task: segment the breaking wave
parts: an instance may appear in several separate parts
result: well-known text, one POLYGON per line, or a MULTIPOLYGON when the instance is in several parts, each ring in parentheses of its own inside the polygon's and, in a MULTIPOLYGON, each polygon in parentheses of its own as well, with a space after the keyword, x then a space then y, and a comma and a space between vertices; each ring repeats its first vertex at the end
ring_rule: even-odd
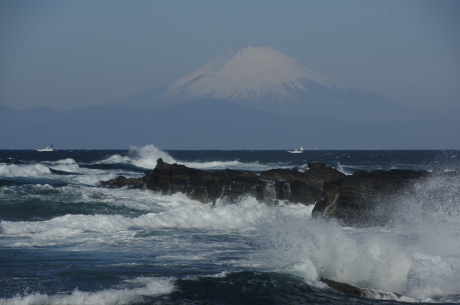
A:
POLYGON ((0 305, 24 305, 29 304, 42 305, 81 304, 96 304, 100 305, 111 304, 132 304, 137 302, 141 302, 147 297, 151 297, 171 293, 174 289, 173 279, 163 278, 138 278, 129 282, 132 284, 143 285, 137 288, 113 289, 91 292, 86 292, 76 289, 69 294, 61 294, 51 295, 39 293, 34 293, 23 296, 18 296, 8 299, 0 299, 0 305))
POLYGON ((27 165, 4 164, 0 164, 0 176, 7 177, 38 177, 52 174, 49 167, 41 164, 27 165))
POLYGON ((287 272, 303 278, 310 283, 315 283, 318 278, 326 278, 351 284, 358 287, 397 293, 414 298, 420 301, 439 301, 433 296, 450 296, 458 302, 460 298, 460 244, 458 240, 460 236, 460 186, 458 178, 438 177, 417 184, 414 192, 406 193, 395 199, 397 206, 392 226, 359 229, 343 227, 334 221, 306 218, 293 218, 279 213, 272 221, 260 225, 258 231, 263 232, 263 237, 258 240, 262 249, 261 259, 265 264, 273 266, 276 271, 287 272))
POLYGON ((163 151, 157 148, 153 145, 148 145, 141 148, 131 146, 128 156, 114 155, 103 161, 105 163, 128 163, 143 168, 152 169, 156 166, 158 158, 162 158, 164 162, 169 163, 177 163, 170 155, 163 151))
POLYGON ((51 165, 50 166, 52 169, 61 171, 66 172, 70 172, 74 173, 80 171, 80 168, 76 161, 70 158, 66 159, 57 161, 51 165))
POLYGON ((271 169, 273 166, 262 164, 258 162, 244 163, 237 160, 227 161, 196 162, 184 162, 176 160, 166 152, 159 149, 151 144, 140 148, 133 146, 130 147, 130 153, 126 156, 114 155, 101 162, 110 164, 117 163, 121 163, 132 164, 138 167, 149 169, 155 168, 158 158, 162 158, 163 161, 170 164, 177 163, 188 167, 205 170, 209 169, 218 170, 229 169, 250 170, 261 171, 271 169))
POLYGON ((110 233, 126 232, 133 228, 142 230, 175 228, 184 229, 229 230, 254 230, 255 224, 274 218, 277 213, 289 214, 293 217, 304 217, 311 214, 311 208, 300 205, 293 205, 287 206, 282 209, 277 209, 261 204, 251 197, 244 198, 240 204, 221 205, 214 208, 209 205, 190 200, 183 195, 179 194, 173 196, 164 196, 163 200, 158 200, 158 205, 168 209, 155 213, 149 213, 133 218, 120 215, 67 215, 58 217, 45 221, 25 221, 15 222, 3 221, 0 226, 0 235, 31 238, 37 240, 54 238, 58 239, 75 237, 77 234, 84 237, 87 232, 110 233))

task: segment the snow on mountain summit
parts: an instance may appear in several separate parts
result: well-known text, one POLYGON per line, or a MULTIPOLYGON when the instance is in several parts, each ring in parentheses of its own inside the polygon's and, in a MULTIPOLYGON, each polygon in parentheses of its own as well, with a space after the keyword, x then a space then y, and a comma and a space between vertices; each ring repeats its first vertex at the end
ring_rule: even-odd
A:
POLYGON ((253 100, 264 99, 281 101, 296 100, 298 93, 308 91, 308 84, 317 84, 333 89, 346 89, 345 87, 307 68, 279 52, 269 47, 260 45, 243 45, 232 49, 216 60, 207 64, 200 69, 184 77, 169 85, 160 98, 172 101, 182 101, 200 98, 212 98, 236 100, 253 100))
MULTIPOLYGON (((118 102, 117 105, 130 109, 154 111, 183 104, 206 100, 219 100, 254 109, 277 114, 300 117, 330 118, 354 122, 371 122, 406 121, 410 118, 416 120, 428 116, 424 111, 405 107, 396 102, 374 93, 359 89, 348 88, 309 69, 283 54, 269 47, 260 45, 242 45, 233 49, 199 69, 167 86, 144 92, 125 100, 118 102)), ((196 104, 198 114, 206 108, 203 103, 196 104)), ((226 111, 222 108, 220 113, 215 116, 222 115, 226 111)))

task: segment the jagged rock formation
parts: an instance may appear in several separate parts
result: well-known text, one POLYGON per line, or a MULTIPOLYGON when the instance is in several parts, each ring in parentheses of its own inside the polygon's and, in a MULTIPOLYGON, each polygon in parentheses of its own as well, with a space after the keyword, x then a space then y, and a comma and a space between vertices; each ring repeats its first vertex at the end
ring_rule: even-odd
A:
MULTIPOLYGON (((192 199, 205 203, 235 203, 243 196, 253 196, 258 200, 271 205, 277 204, 281 201, 292 203, 299 203, 307 205, 314 204, 313 217, 337 218, 343 224, 349 226, 380 226, 388 224, 391 220, 399 197, 410 196, 414 191, 413 186, 418 182, 438 173, 434 172, 406 170, 372 171, 373 172, 357 171, 352 175, 347 176, 337 170, 320 163, 308 163, 309 169, 305 172, 301 172, 295 169, 273 169, 263 172, 259 175, 249 172, 242 172, 228 169, 214 172, 207 172, 177 164, 166 164, 160 157, 154 170, 146 171, 143 179, 129 179, 121 177, 100 183, 104 186, 116 186, 133 185, 137 187, 143 186, 148 189, 166 194, 183 193, 192 199)), ((453 171, 452 176, 460 174, 453 171)))
POLYGON ((317 203, 312 213, 317 216, 332 217, 339 219, 346 225, 352 226, 383 225, 387 224, 391 220, 398 202, 397 198, 408 196, 414 191, 412 187, 416 182, 431 175, 428 171, 400 170, 392 169, 394 170, 384 171, 378 170, 370 172, 362 171, 356 171, 353 175, 347 176, 341 181, 338 187, 331 186, 324 192, 327 199, 317 203))
POLYGON ((117 178, 106 181, 101 181, 100 184, 101 186, 116 187, 131 186, 135 186, 139 187, 143 185, 144 184, 141 178, 127 178, 123 176, 121 176, 117 177, 117 178))
POLYGON ((333 181, 343 178, 343 174, 334 169, 326 168, 322 165, 310 164, 311 169, 303 174, 297 170, 276 169, 263 172, 259 176, 249 172, 241 172, 229 169, 218 171, 212 173, 190 168, 183 165, 165 163, 162 159, 158 159, 156 169, 147 172, 143 178, 146 188, 166 194, 181 192, 186 194, 193 199, 204 203, 215 202, 221 200, 228 202, 236 202, 242 196, 250 195, 269 204, 275 204, 279 199, 294 203, 312 204, 323 199, 322 181, 333 181))

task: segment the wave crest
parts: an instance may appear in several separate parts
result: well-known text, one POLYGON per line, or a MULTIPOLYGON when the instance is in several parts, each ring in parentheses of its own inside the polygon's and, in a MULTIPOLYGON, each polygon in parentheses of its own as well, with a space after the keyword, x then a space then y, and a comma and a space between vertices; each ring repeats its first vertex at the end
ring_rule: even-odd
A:
POLYGON ((37 177, 51 174, 50 168, 42 164, 28 165, 3 164, 0 164, 0 176, 7 177, 37 177))
POLYGON ((0 299, 0 304, 8 305, 13 304, 41 304, 45 305, 58 304, 98 304, 102 305, 107 304, 132 304, 136 302, 142 302, 145 296, 156 296, 171 293, 175 288, 172 280, 167 278, 141 278, 136 280, 144 285, 141 287, 130 289, 111 289, 93 292, 84 292, 77 289, 70 294, 64 294, 50 295, 38 293, 34 293, 24 296, 18 296, 8 299, 0 299))

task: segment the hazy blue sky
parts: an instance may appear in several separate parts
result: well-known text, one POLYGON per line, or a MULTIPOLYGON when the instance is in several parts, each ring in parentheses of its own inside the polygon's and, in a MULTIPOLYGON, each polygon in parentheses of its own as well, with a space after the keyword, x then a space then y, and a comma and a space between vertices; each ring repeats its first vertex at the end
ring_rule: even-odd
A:
POLYGON ((191 72, 240 44, 263 44, 276 49, 313 70, 349 87, 373 91, 404 104, 434 109, 460 109, 460 0, 407 1, 327 1, 271 1, 267 0, 197 1, 11 1, 1 0, 0 5, 0 103, 21 110, 42 105, 58 110, 119 101, 145 91, 163 86, 191 72))

